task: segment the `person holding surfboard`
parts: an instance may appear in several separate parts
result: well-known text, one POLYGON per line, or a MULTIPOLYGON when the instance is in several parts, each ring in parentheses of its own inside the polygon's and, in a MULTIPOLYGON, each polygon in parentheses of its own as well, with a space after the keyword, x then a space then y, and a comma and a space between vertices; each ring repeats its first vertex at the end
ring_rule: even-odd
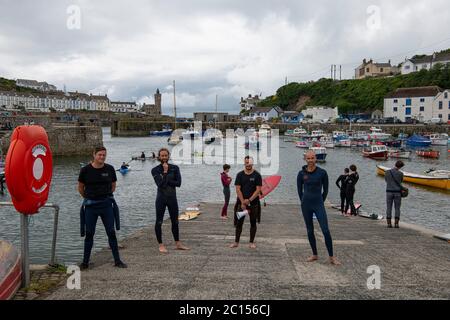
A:
POLYGON ((161 163, 152 169, 151 173, 157 186, 157 193, 155 205, 156 211, 155 233, 159 244, 159 252, 165 254, 168 252, 162 241, 162 227, 165 210, 168 209, 172 225, 172 232, 176 245, 176 249, 181 250, 190 250, 179 241, 179 221, 178 223, 179 209, 175 190, 181 186, 181 174, 178 166, 168 163, 170 156, 169 149, 163 148, 158 151, 158 158, 161 163))
POLYGON ((223 171, 221 174, 221 180, 223 187, 223 191, 225 199, 225 201, 224 205, 222 209, 221 216, 222 219, 228 219, 227 214, 228 207, 230 198, 230 186, 232 179, 228 174, 230 169, 230 165, 224 163, 223 167, 223 171))
POLYGON ((340 263, 333 254, 333 247, 331 234, 329 230, 327 216, 324 203, 328 194, 328 187, 329 181, 327 172, 323 169, 316 166, 317 159, 314 151, 307 151, 304 156, 307 163, 299 172, 297 178, 297 188, 299 197, 301 204, 301 208, 307 231, 309 241, 313 254, 307 261, 312 262, 318 260, 318 254, 314 232, 313 215, 316 216, 322 231, 329 256, 330 263, 334 265, 340 265, 340 263))
POLYGON ((351 165, 350 167, 349 165, 350 172, 346 180, 346 195, 345 216, 349 216, 347 213, 350 206, 351 212, 351 216, 357 216, 357 211, 354 202, 355 187, 359 179, 359 175, 357 172, 357 168, 355 165, 351 165))
POLYGON ((238 218, 237 213, 239 211, 247 211, 249 216, 251 225, 250 230, 250 243, 249 247, 253 249, 257 248, 254 242, 257 229, 257 220, 259 223, 261 209, 260 202, 260 198, 262 183, 262 176, 253 167, 253 158, 247 155, 244 160, 245 165, 244 170, 238 173, 235 180, 237 199, 234 209, 234 224, 236 229, 235 234, 235 242, 229 248, 237 248, 239 245, 240 238, 245 217, 238 218))
POLYGON ((344 170, 344 174, 340 175, 336 182, 337 187, 340 189, 341 209, 341 211, 342 215, 346 215, 345 209, 346 197, 346 181, 349 174, 349 168, 345 168, 344 170))

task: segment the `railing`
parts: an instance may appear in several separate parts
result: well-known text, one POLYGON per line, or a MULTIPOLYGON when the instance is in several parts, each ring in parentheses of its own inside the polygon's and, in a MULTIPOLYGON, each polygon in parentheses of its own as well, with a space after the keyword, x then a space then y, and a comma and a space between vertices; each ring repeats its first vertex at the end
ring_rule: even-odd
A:
MULTIPOLYGON (((29 250, 28 246, 29 240, 29 230, 28 228, 29 216, 27 215, 20 214, 21 218, 21 247, 22 269, 23 274, 22 285, 24 287, 28 287, 30 282, 29 263, 29 250)), ((49 266, 56 266, 56 248, 57 234, 60 206, 55 204, 47 203, 42 207, 53 208, 54 210, 54 216, 53 233, 51 255, 49 266)), ((5 206, 14 206, 12 202, 0 202, 0 207, 5 206)))

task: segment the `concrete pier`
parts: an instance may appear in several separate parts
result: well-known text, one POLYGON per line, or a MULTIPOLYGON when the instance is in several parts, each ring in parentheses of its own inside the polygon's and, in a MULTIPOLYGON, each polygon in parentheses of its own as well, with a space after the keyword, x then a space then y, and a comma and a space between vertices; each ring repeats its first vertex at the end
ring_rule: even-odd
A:
POLYGON ((121 242, 126 247, 121 250, 122 259, 129 265, 128 269, 114 268, 110 251, 105 249, 92 257, 94 268, 81 272, 81 290, 69 290, 62 286, 46 299, 234 299, 238 300, 257 299, 450 299, 450 243, 433 238, 426 230, 410 228, 403 224, 400 229, 387 229, 384 222, 359 217, 353 218, 342 217, 333 209, 328 209, 329 223, 334 242, 335 253, 343 266, 333 266, 329 264, 323 238, 317 223, 315 224, 320 260, 311 264, 305 261, 311 253, 302 217, 297 204, 275 204, 264 207, 256 238, 257 249, 249 249, 249 220, 245 221, 240 247, 236 249, 227 248, 234 239, 233 218, 223 222, 220 218, 220 204, 201 203, 202 213, 196 220, 180 221, 181 238, 187 246, 192 247, 191 251, 176 251, 170 230, 170 220, 165 222, 163 228, 163 238, 169 250, 169 255, 160 255, 152 226, 147 227, 121 242), (380 270, 380 289, 368 290, 367 281, 374 273, 368 273, 369 266, 378 266, 380 270))

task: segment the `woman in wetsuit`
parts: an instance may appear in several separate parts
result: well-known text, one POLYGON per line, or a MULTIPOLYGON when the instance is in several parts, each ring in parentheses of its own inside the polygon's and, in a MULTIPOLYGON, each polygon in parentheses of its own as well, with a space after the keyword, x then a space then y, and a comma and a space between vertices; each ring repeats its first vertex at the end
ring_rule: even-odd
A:
POLYGON ((345 215, 345 210, 344 212, 346 200, 346 182, 349 172, 349 168, 345 168, 344 170, 344 174, 340 175, 336 182, 337 187, 340 189, 341 209, 342 216, 343 215, 345 215))
POLYGON ((158 157, 160 164, 152 169, 151 173, 157 186, 157 193, 155 205, 156 211, 155 233, 159 244, 159 250, 162 254, 168 252, 162 241, 162 227, 164 215, 167 206, 172 224, 172 232, 176 245, 176 249, 181 250, 190 250, 186 246, 182 245, 179 239, 179 226, 178 221, 179 211, 176 193, 176 188, 181 187, 181 174, 178 166, 168 163, 170 155, 169 150, 165 148, 161 148, 158 153, 158 157))
POLYGON ((355 165, 352 165, 348 168, 350 169, 350 173, 347 178, 346 183, 346 198, 345 213, 347 216, 347 212, 350 206, 351 209, 351 215, 356 216, 357 214, 356 209, 354 203, 355 186, 359 180, 359 176, 357 172, 357 169, 355 165))

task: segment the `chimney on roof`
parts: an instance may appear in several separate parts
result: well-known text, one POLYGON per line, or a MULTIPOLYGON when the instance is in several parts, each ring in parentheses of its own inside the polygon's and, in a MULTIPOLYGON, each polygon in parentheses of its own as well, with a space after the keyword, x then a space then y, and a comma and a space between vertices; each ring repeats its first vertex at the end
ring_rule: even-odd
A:
POLYGON ((391 60, 389 58, 388 63, 391 64, 391 60))
POLYGON ((363 64, 366 64, 366 59, 364 58, 363 60, 363 64))

